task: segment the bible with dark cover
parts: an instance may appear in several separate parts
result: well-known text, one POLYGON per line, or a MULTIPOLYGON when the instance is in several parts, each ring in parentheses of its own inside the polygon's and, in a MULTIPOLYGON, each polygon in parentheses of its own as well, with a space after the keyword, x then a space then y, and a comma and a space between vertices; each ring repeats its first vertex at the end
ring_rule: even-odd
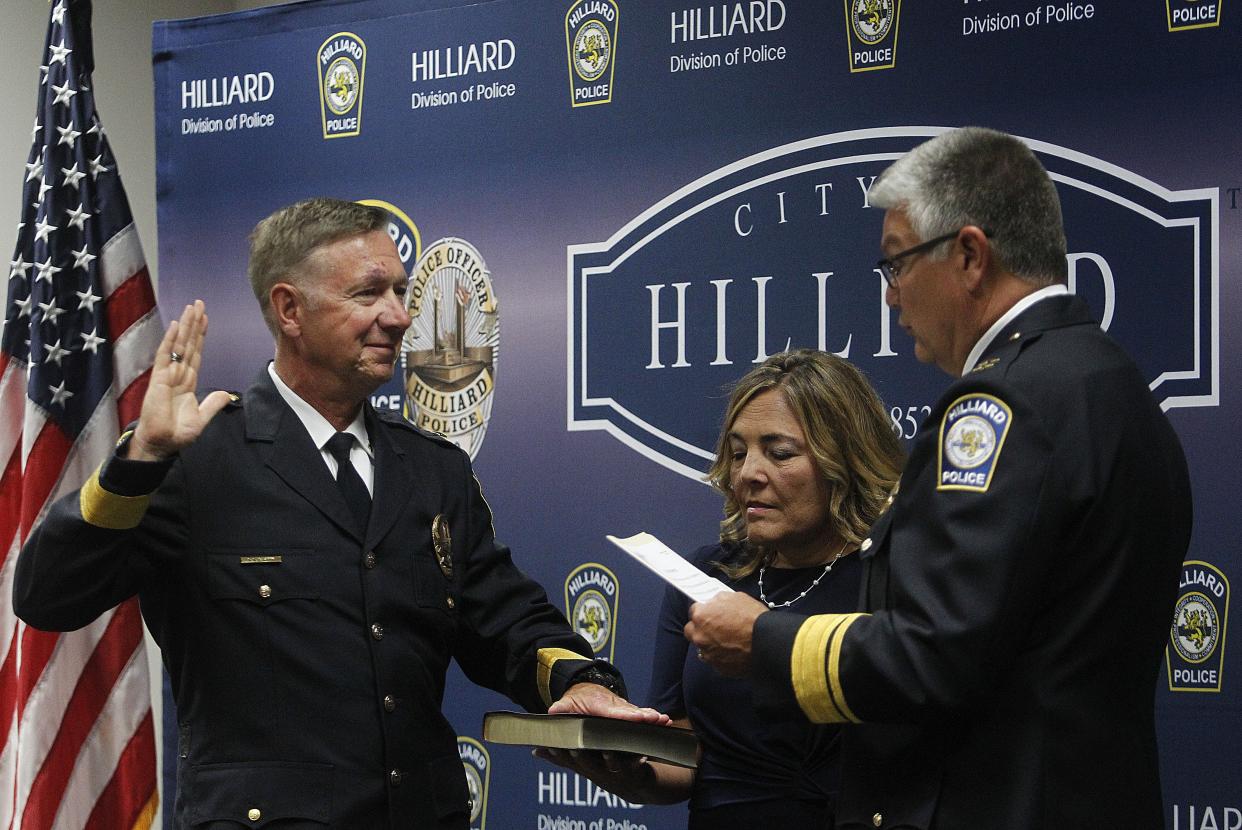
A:
POLYGON ((485 713, 483 724, 483 740, 496 743, 538 746, 565 749, 580 749, 631 753, 646 756, 651 759, 689 768, 697 767, 699 744, 693 730, 674 726, 666 726, 602 717, 568 714, 548 715, 498 711, 485 713))

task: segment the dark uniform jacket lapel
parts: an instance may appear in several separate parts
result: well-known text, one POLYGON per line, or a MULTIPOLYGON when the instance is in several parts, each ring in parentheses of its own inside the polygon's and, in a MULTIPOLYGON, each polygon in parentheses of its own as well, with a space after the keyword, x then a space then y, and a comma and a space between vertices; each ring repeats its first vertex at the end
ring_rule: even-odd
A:
POLYGON ((367 405, 366 418, 367 428, 373 444, 375 470, 373 492, 373 505, 365 540, 367 547, 376 545, 393 527, 412 497, 416 484, 405 462, 405 452, 379 424, 379 416, 367 405))
POLYGON ((1002 328, 980 357, 978 367, 982 369, 988 366, 988 359, 997 355, 1013 343, 1028 343, 1045 331, 1079 325, 1098 325, 1084 300, 1074 295, 1062 295, 1048 298, 1035 303, 1002 328))
POLYGON ((266 464, 290 487, 344 531, 357 538, 356 524, 322 457, 320 450, 315 446, 301 421, 281 397, 264 367, 246 397, 246 439, 250 445, 259 444, 259 451, 266 464))

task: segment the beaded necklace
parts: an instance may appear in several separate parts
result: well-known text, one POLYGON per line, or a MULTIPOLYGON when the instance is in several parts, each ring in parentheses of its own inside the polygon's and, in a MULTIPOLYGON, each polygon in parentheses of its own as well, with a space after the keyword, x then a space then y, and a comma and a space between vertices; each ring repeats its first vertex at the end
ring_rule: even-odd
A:
POLYGON ((775 603, 767 599, 764 589, 764 577, 767 565, 761 566, 758 579, 759 597, 770 609, 787 607, 800 600, 816 587, 820 582, 832 569, 835 564, 843 555, 848 542, 845 542, 837 553, 826 565, 821 573, 813 580, 809 586, 793 599, 780 603, 775 603))

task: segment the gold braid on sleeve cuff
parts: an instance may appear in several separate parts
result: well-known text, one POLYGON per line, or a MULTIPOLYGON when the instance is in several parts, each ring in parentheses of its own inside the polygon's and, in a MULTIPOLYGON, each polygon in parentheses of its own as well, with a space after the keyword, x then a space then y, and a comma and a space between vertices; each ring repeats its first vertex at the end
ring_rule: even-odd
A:
POLYGON ((558 661, 569 660, 590 664, 592 660, 568 649, 556 648, 540 648, 537 653, 537 659, 538 663, 537 676, 538 691, 545 706, 549 706, 553 701, 551 686, 552 681, 553 667, 558 661))
POLYGON ((97 527, 115 530, 131 529, 139 524, 149 505, 149 495, 123 496, 107 490, 99 483, 99 469, 97 469, 79 492, 79 506, 82 517, 88 523, 97 527))
POLYGON ((791 656, 791 674, 793 690, 799 705, 810 721, 817 723, 856 723, 860 722, 846 703, 839 674, 842 641, 848 628, 859 618, 866 615, 859 613, 845 614, 827 614, 810 617, 801 627, 796 636, 791 656))

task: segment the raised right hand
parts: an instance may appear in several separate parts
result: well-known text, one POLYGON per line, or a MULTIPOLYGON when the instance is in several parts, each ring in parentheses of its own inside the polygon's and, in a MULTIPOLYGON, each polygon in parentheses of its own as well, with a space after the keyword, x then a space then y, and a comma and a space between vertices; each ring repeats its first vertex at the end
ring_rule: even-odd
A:
POLYGON ((135 433, 128 447, 127 458, 150 461, 169 458, 194 442, 209 422, 230 400, 229 393, 222 391, 211 392, 200 404, 196 396, 197 378, 208 320, 203 302, 197 299, 192 305, 187 305, 179 319, 170 324, 158 348, 135 433), (171 358, 176 353, 178 360, 171 358))

